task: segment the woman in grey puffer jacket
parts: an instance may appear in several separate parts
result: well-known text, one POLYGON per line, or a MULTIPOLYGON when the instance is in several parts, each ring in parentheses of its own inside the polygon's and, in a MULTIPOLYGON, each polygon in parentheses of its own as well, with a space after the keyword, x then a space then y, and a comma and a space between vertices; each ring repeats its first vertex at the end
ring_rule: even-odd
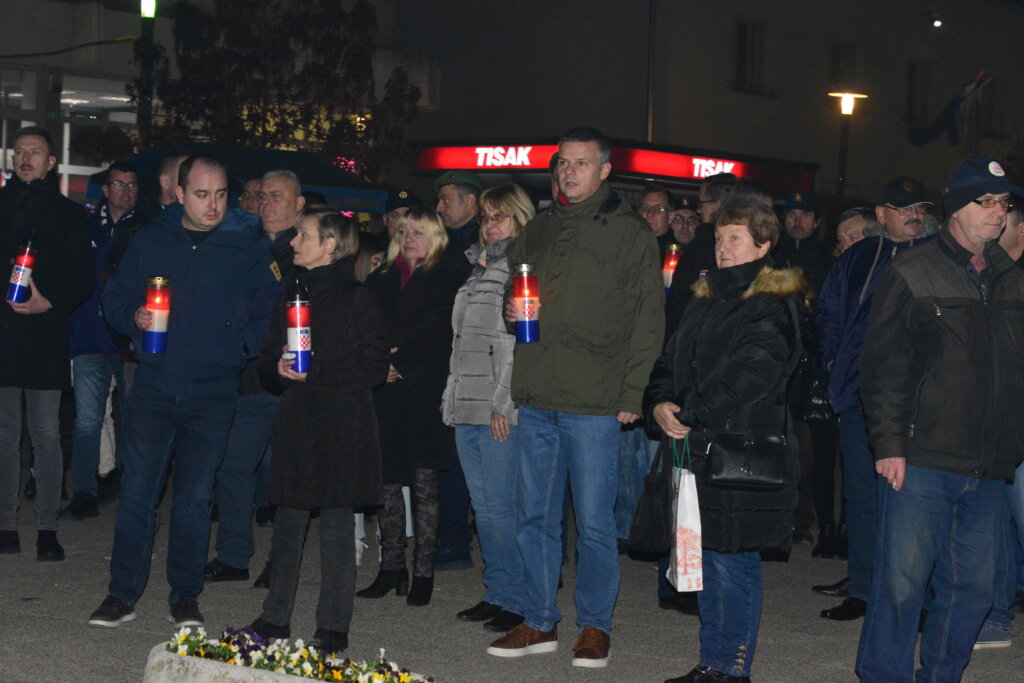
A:
POLYGON ((454 332, 450 371, 442 402, 443 422, 455 427, 456 445, 475 512, 476 526, 486 567, 483 576, 486 589, 482 602, 456 615, 468 621, 486 621, 485 628, 502 633, 523 622, 521 602, 525 593, 523 562, 516 540, 517 508, 514 495, 518 471, 517 411, 509 395, 515 337, 507 332, 502 316, 504 288, 509 276, 507 255, 523 227, 535 213, 531 202, 522 187, 512 184, 487 189, 480 197, 480 242, 469 247, 465 253, 475 268, 456 296, 452 319, 454 332))

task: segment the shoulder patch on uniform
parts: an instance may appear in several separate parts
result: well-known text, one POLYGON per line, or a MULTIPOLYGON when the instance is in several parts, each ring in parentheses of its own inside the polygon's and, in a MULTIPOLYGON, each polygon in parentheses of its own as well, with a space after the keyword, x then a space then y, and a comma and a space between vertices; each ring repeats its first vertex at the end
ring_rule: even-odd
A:
POLYGON ((269 267, 275 278, 278 282, 282 279, 282 275, 278 265, 275 261, 271 261, 269 267))

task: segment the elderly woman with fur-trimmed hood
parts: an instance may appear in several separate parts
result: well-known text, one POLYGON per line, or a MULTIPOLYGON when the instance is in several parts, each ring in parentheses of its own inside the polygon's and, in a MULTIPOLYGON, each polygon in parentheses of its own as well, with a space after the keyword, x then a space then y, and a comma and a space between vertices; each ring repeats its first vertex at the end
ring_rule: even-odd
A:
POLYGON ((761 550, 787 551, 791 544, 799 474, 797 448, 786 406, 786 385, 801 355, 800 326, 805 299, 805 282, 800 269, 775 269, 768 253, 779 238, 779 224, 774 212, 760 201, 738 200, 724 206, 717 217, 715 229, 717 269, 699 279, 679 327, 654 368, 644 399, 644 410, 650 426, 677 440, 689 437, 698 494, 702 532, 704 589, 698 594, 701 617, 701 657, 697 669, 679 680, 710 680, 711 671, 731 677, 725 680, 749 681, 762 605, 761 550), (718 433, 786 434, 784 486, 774 490, 746 490, 713 485, 708 482, 706 453, 710 442, 718 433))

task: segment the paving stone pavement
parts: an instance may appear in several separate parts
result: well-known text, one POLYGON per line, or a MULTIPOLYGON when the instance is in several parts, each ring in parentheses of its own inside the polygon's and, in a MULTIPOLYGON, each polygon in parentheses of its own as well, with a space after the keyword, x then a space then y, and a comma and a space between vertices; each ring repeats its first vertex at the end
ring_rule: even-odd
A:
MULTIPOLYGON (((572 567, 565 568, 565 587, 558 596, 563 615, 558 652, 516 659, 489 657, 484 651, 494 636, 479 625, 459 622, 453 615, 481 599, 480 557, 476 555, 476 569, 438 573, 431 604, 417 609, 392 594, 378 600, 356 599, 348 656, 366 658, 385 647, 388 659, 444 682, 659 681, 685 673, 698 661, 698 619, 657 609, 655 565, 621 556, 622 580, 615 616, 610 663, 606 669, 584 670, 572 667, 570 649, 575 638, 572 567)), ((141 681, 149 648, 170 637, 165 572, 168 505, 164 505, 149 585, 137 608, 138 619, 113 630, 87 626, 86 619, 106 595, 107 573, 116 503, 102 507, 99 518, 80 521, 61 519, 59 534, 68 558, 62 563, 39 563, 34 556, 34 506, 24 502, 20 513, 22 554, 0 556, 0 682, 39 681, 113 682, 141 681)), ((765 562, 765 607, 752 675, 755 682, 856 681, 853 669, 861 621, 841 623, 822 620, 817 614, 837 601, 812 593, 810 585, 837 581, 846 570, 843 561, 811 559, 809 545, 797 546, 787 563, 765 562)), ((259 614, 265 591, 251 588, 251 582, 210 584, 199 598, 210 631, 247 625, 259 614)), ((1024 682, 1024 639, 1009 648, 977 652, 964 676, 964 681, 1024 682)), ((319 576, 318 532, 311 527, 292 624, 293 637, 311 636, 319 576)), ((377 552, 372 540, 358 573, 357 588, 365 587, 377 573, 377 552)), ((270 528, 258 528, 252 578, 259 572, 270 543, 270 528)))

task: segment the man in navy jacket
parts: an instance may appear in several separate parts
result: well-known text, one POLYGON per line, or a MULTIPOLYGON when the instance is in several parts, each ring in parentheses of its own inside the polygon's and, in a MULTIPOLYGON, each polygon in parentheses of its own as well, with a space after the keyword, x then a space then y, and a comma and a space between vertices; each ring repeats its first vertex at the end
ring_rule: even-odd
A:
POLYGON ((849 543, 848 588, 842 589, 845 580, 833 586, 815 586, 816 591, 831 595, 846 595, 838 606, 820 612, 823 618, 842 621, 858 619, 866 614, 866 603, 871 586, 877 521, 876 516, 877 497, 874 461, 869 447, 859 389, 859 362, 873 297, 880 275, 895 255, 905 249, 921 243, 927 232, 925 216, 929 202, 920 182, 902 175, 886 183, 876 210, 877 223, 864 229, 865 238, 847 250, 828 273, 818 299, 815 320, 822 366, 830 373, 826 394, 833 410, 839 417, 840 440, 843 454, 843 485, 849 543))
POLYGON ((173 496, 169 533, 167 570, 171 619, 177 627, 204 623, 196 601, 202 589, 209 532, 209 511, 215 473, 223 457, 245 359, 257 355, 266 332, 280 276, 266 240, 260 238, 258 217, 227 207, 227 173, 222 164, 208 157, 192 157, 181 164, 176 192, 180 205, 172 205, 133 239, 102 297, 107 320, 117 330, 132 337, 140 365, 125 405, 122 492, 111 557, 109 594, 88 623, 111 628, 134 618, 134 606, 147 583, 158 504, 168 468, 173 456, 173 496), (165 352, 155 353, 143 351, 143 332, 153 324, 153 315, 145 308, 147 280, 155 275, 169 278, 172 293, 165 352))

